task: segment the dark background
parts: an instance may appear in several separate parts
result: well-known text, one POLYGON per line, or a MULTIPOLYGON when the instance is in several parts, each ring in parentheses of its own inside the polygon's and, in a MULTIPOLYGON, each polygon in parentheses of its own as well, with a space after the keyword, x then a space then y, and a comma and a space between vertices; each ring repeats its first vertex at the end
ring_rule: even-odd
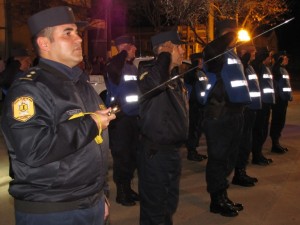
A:
POLYGON ((289 56, 289 63, 288 67, 290 74, 291 72, 291 77, 292 81, 300 81, 300 1, 296 0, 295 2, 294 0, 290 6, 291 13, 290 11, 290 18, 295 18, 295 19, 286 24, 282 25, 282 26, 277 28, 276 31, 279 43, 279 50, 281 51, 286 50, 289 56))

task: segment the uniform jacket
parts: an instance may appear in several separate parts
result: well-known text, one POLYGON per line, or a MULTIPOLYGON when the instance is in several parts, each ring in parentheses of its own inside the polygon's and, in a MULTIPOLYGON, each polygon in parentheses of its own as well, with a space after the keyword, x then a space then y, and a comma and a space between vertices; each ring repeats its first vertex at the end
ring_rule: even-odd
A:
POLYGON ((107 106, 115 102, 121 106, 121 110, 127 115, 133 116, 138 115, 139 109, 138 101, 139 91, 137 81, 137 76, 138 72, 136 66, 131 62, 126 62, 127 53, 126 51, 122 51, 111 60, 107 65, 107 83, 106 81, 108 93, 107 98, 107 106))
POLYGON ((200 106, 199 107, 203 106, 205 93, 207 87, 208 81, 208 79, 205 73, 202 69, 198 68, 197 67, 198 61, 195 61, 197 62, 192 64, 190 69, 194 67, 194 69, 187 73, 184 77, 184 82, 186 87, 188 91, 189 100, 190 104, 196 103, 200 106))
POLYGON ((254 110, 261 109, 262 105, 261 100, 261 93, 258 78, 256 73, 255 72, 255 71, 251 65, 247 65, 247 66, 245 69, 245 74, 247 78, 250 93, 251 101, 251 102, 247 107, 254 110))
MULTIPOLYGON (((187 93, 181 80, 177 79, 159 88, 152 92, 151 90, 157 87, 162 83, 170 79, 171 75, 169 72, 169 66, 171 61, 171 57, 170 53, 163 52, 158 56, 157 60, 154 61, 140 70, 141 74, 139 80, 139 85, 141 92, 144 96, 141 101, 140 112, 141 134, 152 142, 162 145, 179 145, 187 139, 188 129, 188 102, 187 93)), ((174 69, 172 75, 177 72, 174 69)))
POLYGON ((205 96, 206 100, 204 100, 210 104, 215 105, 247 104, 251 101, 250 97, 246 79, 243 69, 243 65, 237 55, 235 54, 233 49, 229 50, 230 43, 233 41, 236 35, 235 33, 229 32, 211 42, 205 47, 204 51, 204 61, 208 61, 207 62, 204 67, 209 82, 205 96))
POLYGON ((273 81, 273 76, 268 66, 262 65, 262 69, 260 74, 259 75, 259 79, 260 87, 262 95, 262 102, 264 103, 271 104, 275 104, 275 93, 273 81))
POLYGON ((249 109, 256 110, 261 109, 262 105, 261 98, 261 94, 258 77, 254 69, 250 64, 251 54, 248 52, 241 56, 241 60, 243 64, 246 78, 247 78, 250 96, 251 98, 251 103, 247 106, 249 109))
POLYGON ((292 99, 292 90, 290 82, 290 77, 288 72, 285 67, 277 64, 275 64, 272 69, 272 72, 274 76, 273 82, 274 80, 274 86, 276 98, 280 98, 283 100, 287 101, 291 101, 292 99))
POLYGON ((61 64, 56 63, 60 68, 64 68, 63 72, 51 66, 54 62, 41 59, 40 64, 26 73, 13 84, 5 100, 5 105, 2 115, 1 125, 11 159, 15 178, 10 183, 9 192, 15 199, 36 202, 61 202, 78 200, 84 197, 91 196, 107 188, 106 179, 107 172, 108 146, 107 131, 102 131, 103 144, 97 144, 94 139, 99 133, 97 125, 89 115, 84 115, 80 113, 92 112, 99 110, 99 106, 103 104, 91 85, 87 81, 87 76, 78 68, 69 69, 61 64), (73 115, 82 115, 77 118, 69 119, 73 115), (73 74, 71 78, 69 73, 73 74))

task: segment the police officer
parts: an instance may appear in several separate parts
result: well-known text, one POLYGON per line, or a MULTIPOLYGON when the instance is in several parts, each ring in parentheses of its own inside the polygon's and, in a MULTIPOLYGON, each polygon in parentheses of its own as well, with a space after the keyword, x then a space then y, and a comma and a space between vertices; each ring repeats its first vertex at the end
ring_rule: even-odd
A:
POLYGON ((153 50, 157 58, 141 69, 142 74, 140 75, 139 84, 140 89, 143 94, 140 111, 141 123, 141 136, 138 160, 139 191, 141 199, 140 206, 140 225, 158 224, 173 225, 173 216, 177 208, 179 199, 179 186, 181 170, 181 158, 179 148, 186 140, 188 132, 188 108, 187 95, 183 83, 180 79, 176 79, 164 85, 160 85, 178 74, 178 66, 182 63, 184 50, 181 45, 182 43, 176 30, 172 30, 159 33, 155 35, 151 38, 153 50))
POLYGON ((250 93, 251 101, 250 105, 246 105, 243 115, 244 115, 244 123, 242 136, 241 141, 239 147, 239 153, 236 164, 234 174, 232 181, 232 184, 248 187, 254 186, 258 179, 255 177, 251 177, 246 173, 246 169, 251 151, 252 147, 252 131, 256 115, 256 110, 261 109, 262 104, 261 101, 261 94, 259 84, 258 77, 250 63, 250 62, 254 60, 256 51, 255 46, 251 43, 246 43, 241 45, 237 48, 239 56, 244 67, 245 76, 246 76, 250 93))
POLYGON ((262 152, 263 145, 265 142, 268 135, 269 127, 269 122, 271 110, 271 106, 275 103, 275 96, 273 82, 273 76, 269 67, 272 60, 272 56, 270 51, 265 47, 261 48, 257 48, 255 59, 251 63, 257 75, 258 75, 261 92, 262 108, 257 110, 256 117, 253 129, 252 157, 252 164, 264 166, 268 165, 273 162, 273 160, 264 156, 262 152))
POLYGON ((118 51, 118 54, 113 57, 107 64, 106 68, 107 72, 107 77, 106 81, 107 87, 107 104, 109 105, 118 104, 122 111, 117 114, 117 119, 112 122, 109 128, 110 142, 110 146, 113 159, 113 179, 117 188, 116 202, 126 206, 132 206, 136 204, 135 201, 139 201, 139 196, 131 187, 131 182, 133 178, 136 167, 136 159, 138 139, 139 134, 138 127, 138 117, 139 109, 138 98, 139 94, 137 80, 137 69, 133 62, 136 50, 135 41, 133 36, 124 35, 119 37, 114 40, 118 51))
POLYGON ((206 96, 206 102, 203 125, 207 143, 208 159, 206 169, 206 174, 207 190, 211 196, 210 212, 217 213, 229 217, 237 216, 239 211, 243 210, 243 205, 239 203, 235 203, 228 198, 227 191, 229 186, 227 178, 231 173, 236 164, 243 125, 243 114, 244 106, 250 102, 250 98, 249 91, 242 64, 239 58, 234 51, 234 48, 237 38, 235 21, 225 20, 217 24, 217 38, 206 46, 203 51, 205 64, 205 70, 209 82, 206 96))
POLYGON ((91 85, 87 82, 86 75, 77 66, 82 60, 82 40, 78 35, 76 23, 71 7, 60 6, 51 8, 37 13, 29 18, 28 23, 34 46, 40 58, 38 65, 27 72, 12 84, 5 101, 1 121, 2 129, 11 159, 14 178, 10 183, 9 192, 14 198, 15 220, 17 225, 36 225, 40 224, 51 225, 59 223, 65 225, 88 225, 93 224, 104 225, 104 219, 108 214, 108 205, 105 201, 105 194, 108 190, 106 179, 109 149, 108 144, 107 127, 110 121, 115 118, 115 115, 108 115, 110 109, 102 109, 103 103, 91 85))
POLYGON ((196 149, 199 144, 199 140, 201 136, 202 132, 203 111, 204 105, 203 103, 205 91, 207 84, 207 78, 203 70, 203 57, 202 53, 195 53, 190 56, 191 62, 191 66, 190 71, 184 77, 184 82, 188 90, 189 100, 189 132, 188 139, 186 143, 187 151, 188 151, 187 155, 187 159, 193 161, 202 161, 208 157, 204 154, 199 154, 196 149))
POLYGON ((288 72, 285 67, 288 65, 289 59, 285 51, 274 54, 274 64, 272 68, 272 72, 274 77, 273 79, 275 92, 275 96, 276 100, 274 105, 272 105, 272 114, 270 130, 270 136, 272 140, 272 147, 271 152, 282 154, 287 152, 288 150, 287 148, 282 146, 279 142, 280 136, 281 138, 281 133, 285 125, 286 114, 289 101, 292 101, 292 90, 290 82, 290 77, 288 72))

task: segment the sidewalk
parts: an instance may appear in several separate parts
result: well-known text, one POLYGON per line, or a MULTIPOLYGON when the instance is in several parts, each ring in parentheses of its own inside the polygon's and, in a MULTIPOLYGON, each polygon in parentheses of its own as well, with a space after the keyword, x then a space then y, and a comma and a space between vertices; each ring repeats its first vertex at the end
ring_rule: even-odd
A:
MULTIPOLYGON (((174 225, 263 225, 293 225, 300 224, 300 218, 299 214, 300 210, 300 153, 299 149, 300 141, 300 93, 299 91, 294 94, 294 101, 289 105, 286 125, 281 142, 284 146, 288 147, 289 152, 283 155, 278 155, 270 152, 271 145, 269 137, 264 147, 264 153, 268 158, 272 158, 274 163, 265 167, 249 164, 247 171, 249 175, 258 177, 259 181, 255 187, 249 187, 249 188, 231 185, 228 191, 231 199, 237 202, 243 203, 245 208, 237 217, 231 218, 221 216, 218 214, 213 214, 209 212, 209 196, 206 191, 205 174, 205 161, 199 163, 186 160, 186 149, 181 149, 183 164, 180 192, 180 199, 179 206, 174 218, 174 225)), ((0 137, 0 225, 14 225, 13 210, 13 202, 7 191, 9 179, 8 175, 8 161, 2 135, 0 137)), ((112 182, 112 171, 110 168, 109 173, 109 181, 111 189, 111 194, 110 198, 111 204, 111 225, 138 225, 139 209, 138 205, 131 207, 125 207, 115 203, 116 190, 115 186, 112 182)), ((205 140, 201 139, 199 150, 202 154, 206 152, 205 140)), ((135 177, 132 188, 137 189, 137 181, 135 177)))

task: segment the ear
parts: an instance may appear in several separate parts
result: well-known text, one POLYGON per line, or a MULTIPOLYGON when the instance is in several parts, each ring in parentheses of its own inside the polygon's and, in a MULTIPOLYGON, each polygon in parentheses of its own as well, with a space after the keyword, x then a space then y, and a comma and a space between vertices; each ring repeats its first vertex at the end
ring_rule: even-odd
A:
POLYGON ((37 43, 41 51, 49 51, 50 46, 50 42, 48 38, 46 37, 38 37, 37 39, 37 43))

